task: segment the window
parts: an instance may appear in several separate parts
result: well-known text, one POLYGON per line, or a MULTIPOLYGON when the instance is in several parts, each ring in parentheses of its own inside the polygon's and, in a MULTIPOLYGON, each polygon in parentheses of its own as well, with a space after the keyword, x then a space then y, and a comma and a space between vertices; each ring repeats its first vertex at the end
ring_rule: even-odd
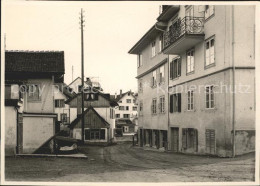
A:
POLYGON ((215 154, 215 148, 216 144, 215 137, 215 130, 211 129, 206 129, 205 135, 206 141, 206 153, 211 154, 215 154))
POLYGON ((138 57, 137 60, 137 66, 140 67, 143 65, 142 58, 142 54, 140 54, 136 57, 138 57))
POLYGON ((188 108, 189 112, 191 110, 193 110, 194 106, 194 96, 193 98, 194 94, 194 92, 195 91, 192 90, 188 91, 188 108))
POLYGON ((9 85, 11 84, 7 85, 6 83, 5 88, 5 99, 19 99, 20 94, 19 90, 19 86, 17 84, 9 85))
POLYGON ((131 103, 131 99, 127 99, 126 101, 127 103, 131 103))
POLYGON ((207 19, 213 15, 214 13, 214 5, 206 5, 205 10, 205 19, 207 19))
POLYGON ((178 94, 174 94, 170 96, 170 113, 177 112, 181 112, 181 93, 176 93, 178 94))
POLYGON ((152 105, 151 110, 152 108, 152 114, 156 114, 156 107, 157 101, 155 97, 152 101, 152 105))
POLYGON ((122 100, 121 100, 119 101, 118 102, 118 103, 122 103, 122 100))
POLYGON ((170 61, 170 79, 174 79, 180 76, 181 76, 181 59, 179 58, 174 59, 171 63, 170 61))
POLYGON ((133 106, 132 109, 133 111, 137 111, 137 107, 135 106, 133 106))
POLYGON ((199 151, 198 150, 198 133, 197 129, 191 128, 183 128, 182 131, 182 147, 185 151, 187 149, 191 149, 195 152, 199 151))
POLYGON ((214 100, 214 86, 206 86, 206 108, 214 108, 215 105, 214 100))
POLYGON ((55 107, 57 108, 61 108, 65 107, 64 100, 65 99, 55 99, 55 107))
POLYGON ((160 113, 164 113, 165 111, 165 97, 163 96, 161 96, 160 99, 159 107, 160 113))
POLYGON ((124 126, 123 128, 123 132, 126 132, 124 133, 129 132, 129 126, 124 126))
POLYGON ((156 81, 157 83, 156 78, 156 70, 154 70, 152 74, 152 87, 156 86, 156 81))
POLYGON ((191 50, 187 52, 187 73, 193 72, 194 70, 194 49, 191 49, 191 50))
POLYGON ((210 38, 212 39, 207 40, 205 44, 206 46, 205 45, 206 51, 205 50, 206 55, 206 66, 210 65, 215 63, 215 54, 214 47, 215 43, 214 38, 210 38))
POLYGON ((143 110, 143 102, 141 101, 139 102, 139 106, 140 116, 142 114, 143 110))
POLYGON ((40 96, 39 85, 35 84, 33 85, 28 85, 29 89, 28 98, 29 101, 38 101, 40 100, 40 96))
POLYGON ((140 93, 143 92, 143 86, 142 79, 140 79, 139 82, 139 91, 140 93))
POLYGON ((60 113, 60 121, 63 122, 67 122, 67 114, 66 113, 62 113, 61 115, 60 113))
POLYGON ((129 110, 129 106, 126 106, 126 110, 129 110))
POLYGON ((153 58, 156 54, 155 47, 155 42, 156 41, 152 42, 152 56, 153 58))
POLYGON ((110 108, 110 119, 114 119, 114 114, 115 116, 114 109, 113 108, 110 108))
POLYGON ((105 129, 85 129, 85 133, 84 137, 85 135, 85 140, 105 140, 105 135, 106 137, 105 133, 105 129))
POLYGON ((123 118, 130 118, 130 114, 123 114, 123 118))
POLYGON ((159 76, 160 80, 159 78, 160 83, 164 82, 164 66, 161 66, 159 70, 160 70, 160 78, 159 76))
POLYGON ((119 106, 119 110, 124 110, 124 106, 119 106))
POLYGON ((120 114, 116 114, 116 118, 120 118, 120 114))
POLYGON ((159 40, 159 52, 162 52, 163 44, 163 35, 160 35, 159 40))

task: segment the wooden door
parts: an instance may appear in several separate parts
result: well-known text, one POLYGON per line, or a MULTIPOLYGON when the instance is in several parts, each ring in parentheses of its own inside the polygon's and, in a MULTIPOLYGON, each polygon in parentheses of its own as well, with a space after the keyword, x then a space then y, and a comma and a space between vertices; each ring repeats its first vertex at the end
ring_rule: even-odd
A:
POLYGON ((174 152, 178 152, 179 146, 179 128, 173 128, 171 129, 172 135, 171 139, 172 137, 172 149, 174 152))
POLYGON ((211 154, 215 154, 215 130, 210 129, 206 129, 206 153, 211 154))

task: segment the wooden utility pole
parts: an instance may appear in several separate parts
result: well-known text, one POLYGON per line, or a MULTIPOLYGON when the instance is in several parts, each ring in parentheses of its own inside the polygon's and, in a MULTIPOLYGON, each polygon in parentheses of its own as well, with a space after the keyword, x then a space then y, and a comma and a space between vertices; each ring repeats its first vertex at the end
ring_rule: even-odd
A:
POLYGON ((82 121, 82 144, 84 144, 84 113, 83 115, 84 111, 84 45, 83 28, 84 24, 83 15, 83 9, 81 8, 80 24, 81 28, 81 53, 82 65, 81 69, 82 75, 81 73, 82 78, 81 76, 82 81, 81 84, 82 82, 81 91, 81 99, 82 97, 81 101, 82 105, 81 104, 82 110, 82 114, 81 112, 82 119, 81 117, 82 121))

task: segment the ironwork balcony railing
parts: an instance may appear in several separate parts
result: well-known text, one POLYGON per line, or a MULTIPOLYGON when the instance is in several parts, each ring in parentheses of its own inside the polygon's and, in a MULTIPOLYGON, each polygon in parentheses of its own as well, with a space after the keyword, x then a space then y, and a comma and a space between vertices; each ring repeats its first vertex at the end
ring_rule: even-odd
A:
POLYGON ((204 30, 204 17, 193 17, 187 16, 182 19, 183 20, 178 20, 177 23, 176 23, 171 26, 170 27, 169 31, 166 31, 164 34, 164 49, 166 48, 173 43, 179 38, 185 34, 189 34, 194 35, 199 34, 203 34, 204 30))

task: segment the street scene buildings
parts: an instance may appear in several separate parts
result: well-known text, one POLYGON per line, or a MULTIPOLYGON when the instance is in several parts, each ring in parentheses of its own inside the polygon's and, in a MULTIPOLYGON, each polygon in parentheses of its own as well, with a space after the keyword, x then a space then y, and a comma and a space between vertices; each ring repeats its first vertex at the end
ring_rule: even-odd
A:
POLYGON ((132 48, 128 53, 137 55, 138 65, 137 72, 139 100, 139 137, 141 141, 140 146, 149 146, 159 148, 163 147, 175 152, 181 152, 199 154, 215 154, 221 156, 232 156, 247 153, 255 150, 255 115, 254 76, 255 72, 254 51, 254 28, 254 6, 217 6, 211 5, 199 6, 169 6, 165 5, 155 24, 132 48), (244 85, 243 90, 236 89, 237 85, 244 85), (241 11, 247 12, 244 16, 240 16, 241 11), (248 37, 240 37, 244 34, 248 37))
MULTIPOLYGON (((255 36, 255 5, 197 5, 164 5, 156 6, 160 14, 150 20, 148 27, 142 27, 141 24, 147 24, 145 18, 139 22, 140 31, 133 29, 129 34, 139 33, 133 43, 123 45, 129 47, 123 54, 131 57, 131 64, 137 62, 135 69, 128 68, 127 62, 111 63, 121 55, 104 55, 108 60, 99 61, 91 42, 87 43, 88 58, 84 58, 84 30, 83 9, 81 9, 80 18, 81 48, 74 53, 81 55, 80 64, 74 59, 69 62, 66 50, 11 50, 4 48, 4 129, 5 181, 109 182, 192 182, 255 181, 256 119, 255 36), (105 78, 100 81, 100 69, 105 69, 105 78), (73 67, 78 68, 76 78, 73 78, 73 67), (65 71, 72 66, 72 77, 65 71), (133 80, 137 86, 131 85, 127 78, 133 80), (111 76, 116 76, 118 82, 113 81, 111 76), (127 71, 131 71, 131 76, 127 75, 127 71), (118 75, 123 70, 124 76, 118 75), (83 71, 86 64, 87 71, 83 71)), ((72 37, 73 30, 65 36, 72 37)), ((111 37, 104 44, 111 42, 111 37)), ((124 37, 118 33, 118 38, 124 37)))

